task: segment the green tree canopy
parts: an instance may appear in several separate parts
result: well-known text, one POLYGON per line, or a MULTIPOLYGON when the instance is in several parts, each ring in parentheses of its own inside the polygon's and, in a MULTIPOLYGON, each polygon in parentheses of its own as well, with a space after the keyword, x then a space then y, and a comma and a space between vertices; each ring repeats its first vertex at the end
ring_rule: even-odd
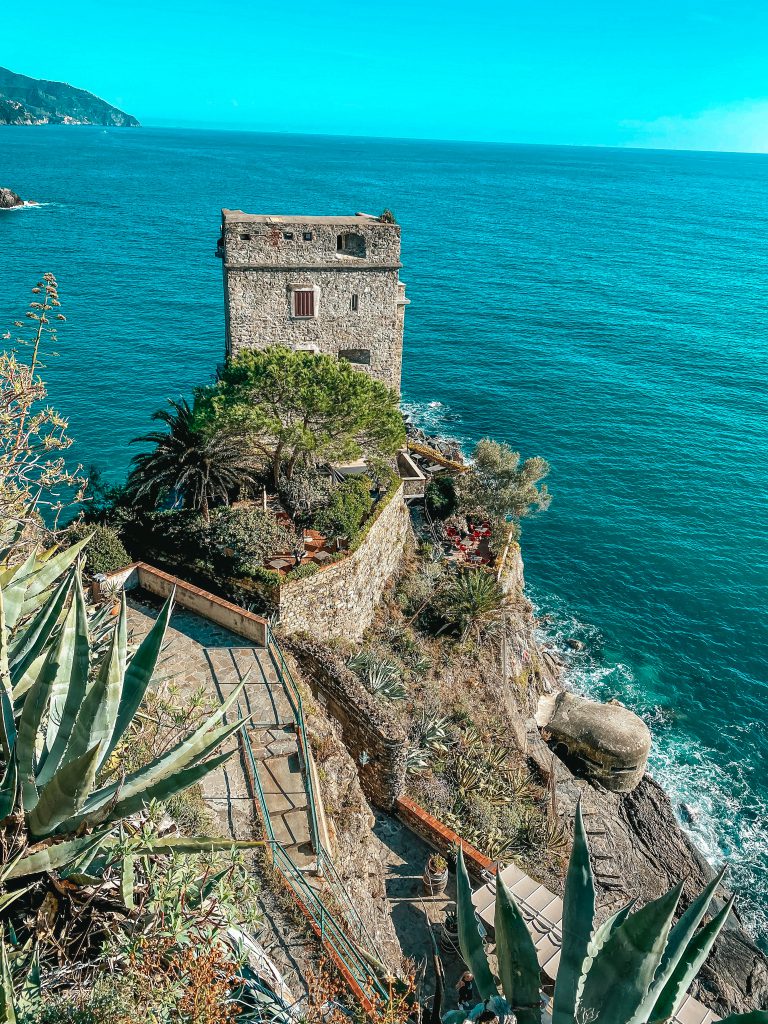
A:
POLYGON ((366 455, 379 456, 392 454, 404 441, 405 433, 396 393, 345 361, 329 356, 277 347, 247 350, 227 365, 216 388, 201 398, 209 429, 221 426, 242 431, 269 468, 275 485, 279 485, 281 473, 290 480, 297 465, 307 460, 351 459, 366 455))
POLYGON ((546 485, 540 482, 549 474, 549 464, 543 458, 535 457, 521 461, 521 456, 508 445, 486 438, 479 441, 474 449, 472 469, 458 479, 459 502, 461 510, 468 515, 486 515, 493 520, 518 520, 534 511, 547 509, 551 500, 546 485))

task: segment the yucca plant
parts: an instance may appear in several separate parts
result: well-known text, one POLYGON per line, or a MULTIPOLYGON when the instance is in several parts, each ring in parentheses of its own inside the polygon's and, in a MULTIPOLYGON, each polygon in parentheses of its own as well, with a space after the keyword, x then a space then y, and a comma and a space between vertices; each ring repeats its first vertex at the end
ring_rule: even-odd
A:
MULTIPOLYGON (((153 800, 164 800, 198 781, 232 755, 214 753, 243 723, 220 724, 221 718, 238 699, 243 683, 204 724, 146 766, 106 785, 99 781, 115 749, 124 738, 151 682, 174 603, 170 597, 151 629, 129 661, 128 657, 126 604, 124 596, 102 660, 94 665, 89 619, 77 557, 83 542, 64 552, 44 558, 32 555, 24 564, 0 572, 0 744, 5 769, 0 782, 0 820, 3 824, 4 863, 0 869, 0 881, 59 868, 104 842, 113 824, 145 808, 153 800), (29 843, 48 842, 44 848, 27 851, 29 843), (102 830, 94 835, 84 834, 95 827, 102 830)), ((103 644, 102 624, 97 617, 97 632, 103 644)))
MULTIPOLYGON (((673 924, 682 888, 682 884, 636 911, 633 901, 598 926, 595 922, 595 891, 585 830, 579 807, 576 816, 574 843, 566 880, 561 953, 552 1009, 552 1024, 574 1024, 583 1020, 595 1024, 663 1024, 678 1012, 695 977, 709 953, 733 906, 733 897, 705 924, 699 928, 723 874, 722 870, 673 924)), ((461 954, 472 972, 483 1003, 468 1013, 453 1010, 442 1017, 443 1024, 459 1024, 468 1017, 475 1019, 486 1006, 503 1019, 514 1014, 520 1024, 543 1024, 540 971, 533 939, 511 893, 500 876, 496 882, 495 931, 501 994, 487 960, 473 907, 471 887, 463 857, 459 852, 457 876, 457 917, 461 954)), ((766 1010, 727 1017, 724 1024, 768 1024, 766 1010)))

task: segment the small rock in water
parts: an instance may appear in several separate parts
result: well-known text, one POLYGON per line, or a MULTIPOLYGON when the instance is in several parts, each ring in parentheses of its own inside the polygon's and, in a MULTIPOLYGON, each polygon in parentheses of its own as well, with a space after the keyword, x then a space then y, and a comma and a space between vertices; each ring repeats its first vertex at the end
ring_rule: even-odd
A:
POLYGON ((680 804, 680 810, 681 816, 686 823, 693 826, 697 820, 697 815, 695 809, 688 804, 684 802, 680 804))
POLYGON ((571 649, 575 651, 580 651, 584 649, 584 643, 574 638, 569 638, 565 641, 567 646, 571 649))
POLYGON ((8 188, 0 187, 0 209, 8 209, 24 205, 20 196, 8 188))

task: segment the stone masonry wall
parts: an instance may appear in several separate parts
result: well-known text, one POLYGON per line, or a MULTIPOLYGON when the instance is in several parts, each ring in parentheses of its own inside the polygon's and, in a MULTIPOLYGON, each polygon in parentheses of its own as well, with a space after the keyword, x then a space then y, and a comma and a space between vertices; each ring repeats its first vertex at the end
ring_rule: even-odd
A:
POLYGON ((393 389, 400 391, 405 294, 398 275, 400 264, 400 227, 364 217, 334 218, 323 220, 258 217, 235 211, 223 211, 222 246, 228 355, 235 356, 244 349, 278 344, 297 349, 316 348, 319 352, 344 358, 393 389), (295 315, 293 292, 298 289, 314 290, 314 315, 307 317, 295 315), (350 251, 337 251, 338 235, 352 237, 355 243, 350 251))
POLYGON ((327 711, 340 725, 344 744, 356 762, 363 790, 372 803, 389 810, 405 790, 407 738, 402 727, 386 704, 372 695, 333 649, 315 638, 303 635, 281 636, 281 644, 294 658, 300 667, 302 676, 327 711))
POLYGON ((404 501, 402 485, 381 512, 357 550, 342 561, 331 564, 312 576, 283 584, 280 588, 279 619, 281 630, 286 633, 306 633, 324 638, 339 638, 358 641, 370 624, 384 589, 401 564, 406 540, 411 530, 410 517, 404 501))
POLYGON ((357 367, 398 391, 400 387, 402 354, 402 320, 399 314, 397 272, 378 269, 361 270, 309 269, 270 269, 257 270, 228 270, 226 301, 229 307, 230 351, 234 357, 245 348, 281 345, 299 349, 316 346, 319 352, 337 357, 346 351, 357 367), (315 288, 315 318, 295 318, 291 316, 292 288, 315 288), (358 296, 358 310, 352 312, 351 303, 353 294, 358 296), (357 362, 359 358, 370 359, 368 363, 357 362))

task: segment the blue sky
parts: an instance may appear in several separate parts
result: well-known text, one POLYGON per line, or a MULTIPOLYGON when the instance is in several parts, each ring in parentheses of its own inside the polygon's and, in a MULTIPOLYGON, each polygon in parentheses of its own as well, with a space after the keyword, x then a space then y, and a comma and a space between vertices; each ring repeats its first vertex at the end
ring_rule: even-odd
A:
POLYGON ((372 2, 232 0, 143 0, 106 7, 91 0, 47 7, 43 26, 5 34, 0 43, 0 64, 34 76, 65 80, 99 94, 149 124, 193 124, 274 131, 593 145, 633 145, 678 148, 768 151, 768 2, 744 0, 553 0, 372 2))

